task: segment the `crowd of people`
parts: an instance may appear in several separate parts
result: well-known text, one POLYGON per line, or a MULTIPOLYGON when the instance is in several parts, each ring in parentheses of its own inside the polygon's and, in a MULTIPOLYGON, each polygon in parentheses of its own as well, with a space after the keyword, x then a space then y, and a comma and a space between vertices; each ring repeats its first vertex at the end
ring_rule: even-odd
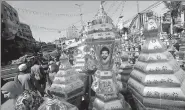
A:
MULTIPOLYGON (((28 61, 21 64, 18 67, 19 72, 18 73, 15 77, 13 81, 10 81, 2 85, 1 92, 1 110, 37 110, 41 106, 44 101, 44 97, 48 97, 52 98, 54 97, 50 92, 49 90, 53 82, 55 75, 59 70, 59 67, 62 62, 60 60, 60 55, 55 57, 51 56, 44 58, 45 56, 40 53, 36 56, 38 56, 37 60, 35 60, 33 64, 28 63, 28 61)), ((69 56, 69 61, 73 66, 74 54, 74 49, 68 49, 67 51, 62 51, 69 56)), ((107 48, 103 48, 101 51, 101 56, 104 62, 108 58, 109 54, 109 50, 107 48)), ((116 71, 120 68, 121 64, 119 59, 117 61, 116 58, 114 62, 115 64, 113 70, 116 71)), ((118 51, 116 55, 113 57, 120 58, 118 56, 122 53, 118 51)), ((95 97, 95 92, 91 90, 91 95, 95 97)), ((86 86, 86 90, 85 92, 87 93, 89 89, 86 86)), ((92 52, 92 57, 95 53, 92 52)), ((58 52, 59 54, 62 52, 58 52)), ((88 65, 87 63, 86 66, 88 65)))
POLYGON ((1 110, 37 110, 40 105, 44 101, 43 97, 53 97, 48 93, 48 89, 51 85, 54 78, 54 74, 59 70, 59 63, 60 65, 59 59, 56 58, 49 61, 48 60, 48 64, 44 64, 44 65, 38 60, 37 59, 31 67, 26 63, 23 63, 18 66, 19 73, 15 77, 13 81, 10 81, 6 83, 2 86, 1 93, 2 98, 1 99, 1 110))

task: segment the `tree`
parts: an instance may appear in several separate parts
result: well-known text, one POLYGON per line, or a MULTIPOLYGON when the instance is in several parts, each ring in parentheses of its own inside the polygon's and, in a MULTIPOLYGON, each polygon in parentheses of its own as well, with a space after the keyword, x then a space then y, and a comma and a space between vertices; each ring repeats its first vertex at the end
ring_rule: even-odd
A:
POLYGON ((166 7, 170 10, 172 19, 173 26, 175 23, 175 19, 179 16, 180 16, 181 9, 181 5, 182 1, 163 1, 166 7))

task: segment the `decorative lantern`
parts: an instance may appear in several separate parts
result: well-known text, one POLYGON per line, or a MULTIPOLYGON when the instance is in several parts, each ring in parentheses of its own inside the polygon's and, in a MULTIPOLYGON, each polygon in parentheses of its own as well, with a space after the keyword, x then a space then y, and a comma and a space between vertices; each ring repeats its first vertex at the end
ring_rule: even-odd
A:
POLYGON ((185 98, 185 92, 183 88, 185 88, 185 72, 180 68, 179 64, 168 51, 167 48, 159 38, 158 35, 159 32, 158 29, 159 28, 155 20, 151 18, 148 21, 145 25, 144 32, 143 32, 146 39, 137 62, 136 62, 134 66, 134 70, 131 73, 130 77, 128 81, 128 86, 131 91, 137 106, 138 110, 184 110, 185 108, 185 100, 181 100, 185 98))
POLYGON ((107 24, 109 25, 109 27, 106 25, 106 28, 110 28, 108 29, 111 31, 105 32, 101 32, 104 30, 101 30, 98 32, 88 35, 87 39, 85 41, 87 45, 91 46, 95 53, 96 59, 93 60, 96 62, 97 70, 94 74, 93 77, 92 89, 96 92, 96 96, 93 102, 93 110, 109 110, 118 109, 122 110, 127 108, 129 106, 128 105, 124 100, 123 96, 120 93, 119 95, 119 90, 121 90, 123 86, 116 80, 116 76, 117 74, 113 72, 113 65, 114 65, 113 61, 113 57, 112 57, 114 53, 115 52, 114 47, 116 43, 115 41, 116 35, 118 35, 115 29, 113 28, 115 27, 112 22, 112 18, 111 20, 107 15, 101 5, 97 15, 96 17, 95 15, 95 19, 99 21, 100 20, 107 18, 108 19, 108 23, 101 22, 103 23, 101 24, 107 24))

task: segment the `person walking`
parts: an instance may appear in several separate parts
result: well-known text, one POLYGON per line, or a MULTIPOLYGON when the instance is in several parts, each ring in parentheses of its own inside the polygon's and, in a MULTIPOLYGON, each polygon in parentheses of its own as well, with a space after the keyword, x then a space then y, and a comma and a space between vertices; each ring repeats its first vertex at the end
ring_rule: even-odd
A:
POLYGON ((48 73, 50 74, 47 74, 46 78, 47 80, 46 85, 46 89, 45 90, 48 95, 50 95, 49 91, 48 91, 52 84, 55 77, 55 76, 59 70, 59 66, 56 64, 51 64, 49 67, 48 73))
POLYGON ((20 66, 19 64, 18 71, 19 69, 19 73, 14 79, 14 81, 21 84, 24 91, 25 90, 29 90, 33 89, 33 85, 31 83, 31 77, 30 73, 25 72, 27 71, 27 65, 25 64, 21 64, 20 66))
POLYGON ((39 91, 40 92, 43 97, 44 95, 45 86, 46 82, 46 78, 45 75, 44 70, 40 65, 36 64, 32 66, 31 69, 31 81, 35 89, 39 91))

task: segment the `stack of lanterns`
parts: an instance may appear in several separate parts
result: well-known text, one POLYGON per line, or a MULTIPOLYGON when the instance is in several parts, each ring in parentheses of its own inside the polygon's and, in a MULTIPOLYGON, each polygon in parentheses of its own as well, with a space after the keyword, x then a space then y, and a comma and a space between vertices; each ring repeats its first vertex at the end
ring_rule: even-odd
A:
POLYGON ((181 65, 183 66, 184 65, 185 67, 185 38, 181 37, 180 44, 180 46, 178 54, 178 59, 181 65))
POLYGON ((99 11, 95 17, 95 20, 93 20, 92 25, 92 29, 89 29, 86 41, 87 45, 88 45, 93 48, 94 52, 96 53, 95 58, 96 65, 97 67, 97 71, 93 74, 93 78, 92 89, 96 92, 96 96, 93 102, 93 110, 114 110, 112 109, 121 110, 127 110, 128 105, 125 101, 123 96, 119 93, 120 88, 122 88, 118 83, 117 79, 116 81, 116 76, 117 74, 113 72, 112 68, 113 66, 113 60, 112 55, 113 57, 113 52, 115 41, 115 37, 119 34, 116 31, 115 27, 112 22, 112 20, 106 13, 101 4, 99 11))
MULTIPOLYGON (((130 74, 132 70, 132 66, 129 62, 129 52, 124 49, 126 48, 124 48, 125 46, 122 46, 122 50, 121 48, 119 52, 120 52, 119 56, 115 56, 118 57, 115 59, 120 59, 117 61, 120 62, 119 70, 116 72, 118 73, 117 80, 121 82, 123 87, 121 91, 123 93, 125 93, 127 90, 127 82, 130 76, 130 74)), ((116 62, 115 60, 113 61, 116 62)))
POLYGON ((77 110, 79 109, 75 106, 69 103, 64 100, 60 100, 56 99, 45 98, 45 100, 40 106, 38 109, 39 110, 77 110))
POLYGON ((177 51, 173 45, 171 45, 168 49, 168 50, 173 56, 175 59, 175 54, 177 51))
POLYGON ((52 94, 58 98, 60 98, 64 99, 70 103, 74 105, 79 106, 82 98, 82 96, 84 92, 84 86, 83 82, 79 79, 78 75, 79 73, 73 68, 69 62, 68 56, 66 54, 62 53, 60 59, 61 65, 60 63, 59 70, 55 76, 54 81, 53 79, 53 84, 51 86, 50 90, 51 94, 52 94))
MULTIPOLYGON (((130 76, 130 74, 132 70, 132 65, 128 62, 129 56, 127 52, 123 51, 121 53, 121 58, 122 62, 120 68, 122 70, 119 74, 121 78, 121 81, 123 86, 123 90, 127 90, 127 82, 130 76)), ((125 92, 127 91, 122 91, 125 92)))
POLYGON ((135 60, 136 62, 139 56, 139 44, 137 43, 135 44, 134 45, 134 54, 135 60))
POLYGON ((146 38, 146 41, 142 48, 141 53, 138 60, 135 65, 134 69, 131 73, 131 76, 128 82, 130 90, 131 90, 134 98, 137 104, 138 109, 141 110, 185 110, 185 73, 180 67, 178 63, 173 57, 170 52, 168 52, 166 47, 159 38, 158 35, 158 27, 156 21, 152 18, 152 14, 151 12, 147 14, 150 17, 146 25, 143 33, 146 38))
POLYGON ((86 46, 86 45, 82 43, 78 45, 77 49, 75 49, 74 56, 75 61, 74 62, 74 66, 73 66, 78 73, 79 71, 79 76, 81 80, 85 83, 86 79, 86 75, 83 70, 83 69, 85 66, 85 54, 88 53, 84 51, 84 50, 86 46))

